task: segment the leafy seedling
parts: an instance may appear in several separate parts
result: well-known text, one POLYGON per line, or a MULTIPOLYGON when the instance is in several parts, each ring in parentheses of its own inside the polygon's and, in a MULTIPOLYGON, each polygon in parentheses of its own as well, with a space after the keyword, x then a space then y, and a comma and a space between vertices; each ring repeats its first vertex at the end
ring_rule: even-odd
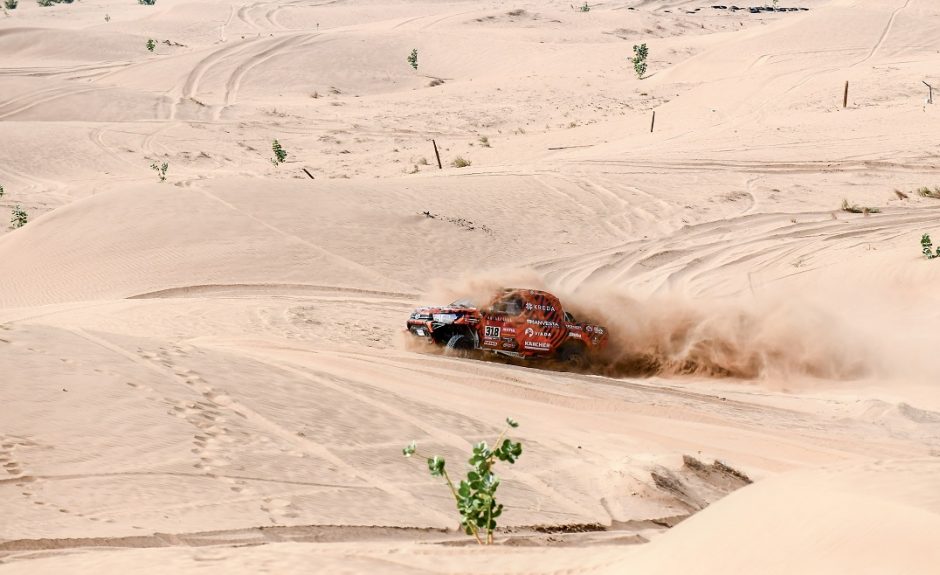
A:
POLYGON ((154 39, 148 39, 146 45, 147 50, 151 52, 153 52, 156 46, 156 43, 154 39))
POLYGON ((280 144, 276 138, 272 144, 272 149, 275 157, 271 159, 272 163, 277 166, 285 161, 288 154, 283 148, 280 144))
POLYGON ((20 228, 28 223, 28 215, 26 211, 21 208, 19 204, 18 204, 12 209, 11 226, 14 229, 20 228))
POLYGON ((647 46, 644 42, 643 44, 633 46, 634 57, 631 60, 636 74, 639 79, 642 79, 647 69, 647 65, 646 61, 648 56, 648 50, 647 46))
POLYGON ((932 241, 928 233, 923 233, 921 240, 922 252, 927 259, 932 259, 940 257, 940 247, 936 248, 936 252, 933 252, 933 248, 932 241))
POLYGON ((497 525, 497 520, 503 512, 504 506, 496 502, 495 495, 500 483, 500 478, 492 471, 498 460, 513 465, 522 453, 522 444, 505 437, 510 428, 517 428, 519 424, 511 418, 506 418, 507 426, 497 439, 492 449, 484 440, 473 447, 466 478, 455 485, 447 472, 445 459, 436 455, 429 457, 418 453, 416 442, 412 442, 402 450, 405 457, 419 456, 426 459, 430 474, 434 477, 441 477, 449 489, 455 501, 460 518, 460 524, 466 534, 472 536, 481 545, 492 544, 497 525))
POLYGON ((152 163, 150 167, 157 173, 160 182, 164 182, 166 179, 166 175, 168 168, 168 163, 165 162, 158 166, 156 163, 152 163))
POLYGON ((418 53, 417 49, 413 49, 407 58, 407 61, 416 72, 418 68, 418 53))

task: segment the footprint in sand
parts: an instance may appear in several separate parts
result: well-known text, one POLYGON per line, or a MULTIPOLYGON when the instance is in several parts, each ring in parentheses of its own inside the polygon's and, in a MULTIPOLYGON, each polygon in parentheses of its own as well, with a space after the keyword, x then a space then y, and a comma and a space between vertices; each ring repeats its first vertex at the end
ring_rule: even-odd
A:
POLYGON ((267 513, 272 524, 277 524, 286 522, 287 520, 299 517, 298 508, 290 500, 279 498, 265 498, 260 508, 263 512, 267 513))

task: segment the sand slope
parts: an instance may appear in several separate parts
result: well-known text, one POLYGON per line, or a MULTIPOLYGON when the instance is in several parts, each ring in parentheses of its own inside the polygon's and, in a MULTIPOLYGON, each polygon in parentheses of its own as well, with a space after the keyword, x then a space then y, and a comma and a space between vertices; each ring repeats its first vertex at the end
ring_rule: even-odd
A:
POLYGON ((939 185, 935 135, 940 124, 922 81, 936 85, 937 7, 926 0, 807 0, 800 11, 750 13, 679 0, 601 3, 582 13, 565 2, 502 4, 471 2, 227 2, 161 0, 154 6, 105 0, 45 7, 24 2, 0 18, 0 209, 26 208, 29 224, 0 234, 0 572, 99 572, 547 573, 932 572, 938 562, 940 418, 936 285, 940 267, 920 256, 921 233, 940 239, 940 201, 915 190, 939 185), (413 345, 400 332, 411 308, 503 285, 542 285, 563 295, 565 305, 610 327, 615 362, 589 374, 457 358, 413 345), (524 457, 503 475, 503 544, 487 550, 463 546, 447 491, 399 450, 412 439, 457 467, 474 442, 496 438, 506 415, 519 420, 524 457), (638 81, 627 59, 640 41, 651 47, 648 76, 638 81), (637 373, 622 359, 640 353, 663 369, 637 373), (271 164, 274 138, 289 152, 285 164, 271 164), (841 211, 842 201, 874 209, 868 214, 841 211), (413 47, 420 51, 417 72, 404 59, 413 47), (430 138, 437 141, 444 169, 438 170, 430 138), (166 182, 149 166, 166 162, 166 182))

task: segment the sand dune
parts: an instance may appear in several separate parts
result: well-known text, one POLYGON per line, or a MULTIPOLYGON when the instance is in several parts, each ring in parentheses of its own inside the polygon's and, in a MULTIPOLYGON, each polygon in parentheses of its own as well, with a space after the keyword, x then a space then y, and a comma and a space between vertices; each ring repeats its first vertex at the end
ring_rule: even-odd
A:
POLYGON ((495 573, 933 573, 938 563, 940 416, 936 289, 940 267, 919 253, 922 233, 940 239, 940 201, 916 190, 939 185, 935 136, 940 123, 923 81, 937 86, 938 8, 926 0, 810 0, 779 4, 794 11, 734 10, 683 0, 595 3, 584 13, 568 2, 529 3, 161 0, 152 6, 103 0, 41 7, 26 0, 0 17, 0 208, 27 210, 28 224, 0 232, 0 572, 150 572, 495 573), (607 358, 582 374, 536 365, 455 357, 405 339, 401 327, 412 308, 509 285, 550 288, 577 314, 608 326, 612 335, 607 358), (506 415, 519 420, 524 456, 503 474, 500 544, 479 550, 460 534, 447 489, 399 451, 411 439, 457 466, 474 443, 495 438, 506 415), (650 48, 648 75, 638 80, 628 59, 639 42, 650 48), (289 152, 284 164, 272 164, 274 138, 289 152), (417 71, 405 61, 412 48, 419 51, 417 71), (166 182, 150 166, 167 163, 166 182))

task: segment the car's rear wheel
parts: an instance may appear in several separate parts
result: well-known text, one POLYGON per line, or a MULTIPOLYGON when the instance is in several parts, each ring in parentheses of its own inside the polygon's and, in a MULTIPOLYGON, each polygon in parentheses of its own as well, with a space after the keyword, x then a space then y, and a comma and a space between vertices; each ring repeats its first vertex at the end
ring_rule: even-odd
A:
POLYGON ((559 361, 567 368, 575 370, 580 370, 585 369, 588 365, 588 360, 584 344, 574 343, 566 343, 559 351, 557 356, 559 361))

